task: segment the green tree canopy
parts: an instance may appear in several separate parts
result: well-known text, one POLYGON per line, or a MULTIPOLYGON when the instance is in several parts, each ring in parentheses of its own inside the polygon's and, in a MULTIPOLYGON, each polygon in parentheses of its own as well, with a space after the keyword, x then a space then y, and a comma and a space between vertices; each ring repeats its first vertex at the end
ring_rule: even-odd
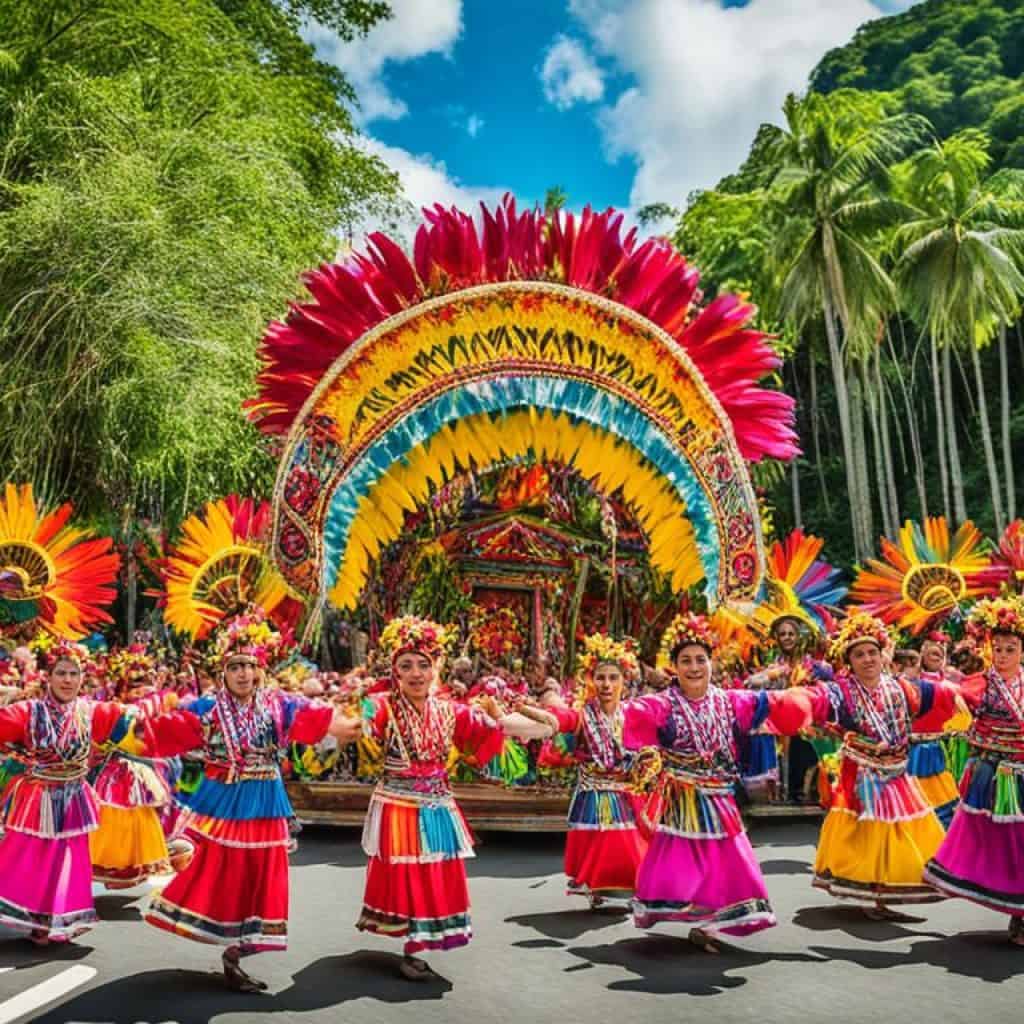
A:
POLYGON ((398 181, 380 162, 360 151, 345 103, 353 94, 337 70, 318 61, 296 29, 308 13, 349 35, 363 31, 387 10, 383 4, 349 0, 280 4, 265 0, 59 0, 41 5, 0 0, 0 369, 0 463, 6 476, 31 480, 54 497, 75 499, 86 511, 133 508, 173 520, 208 498, 236 489, 268 494, 273 462, 239 409, 253 389, 257 343, 269 319, 283 314, 304 269, 335 254, 338 229, 363 215, 396 209, 398 181))

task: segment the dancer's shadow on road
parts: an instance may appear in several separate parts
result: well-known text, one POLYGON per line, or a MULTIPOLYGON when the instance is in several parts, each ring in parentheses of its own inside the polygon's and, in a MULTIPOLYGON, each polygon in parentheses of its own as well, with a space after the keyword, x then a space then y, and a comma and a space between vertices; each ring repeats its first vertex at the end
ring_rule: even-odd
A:
POLYGON ((739 972, 766 964, 799 963, 822 963, 821 957, 807 954, 782 953, 764 954, 719 942, 720 954, 710 954, 699 949, 689 941, 675 936, 650 934, 610 944, 590 947, 572 947, 567 951, 585 963, 568 969, 574 971, 595 965, 618 967, 635 975, 635 979, 614 981, 607 986, 610 991, 641 992, 658 995, 675 995, 682 994, 706 996, 716 995, 745 985, 748 979, 739 972))
MULTIPOLYGON (((580 909, 575 910, 519 915, 506 918, 505 922, 533 930, 556 942, 544 944, 550 946, 558 946, 566 942, 577 940, 587 933, 612 927, 631 921, 625 908, 620 914, 610 910, 593 911, 580 909)), ((527 940, 522 943, 513 943, 517 946, 538 945, 535 941, 527 940)))
POLYGON ((399 956, 366 950, 349 954, 322 958, 297 971, 289 986, 277 993, 249 994, 227 991, 220 973, 183 970, 163 970, 138 973, 91 989, 35 1019, 35 1024, 66 1024, 68 1020, 86 1024, 162 1020, 172 1015, 177 1024, 205 1024, 222 1014, 242 1015, 237 1019, 247 1020, 275 1013, 307 1013, 336 1007, 353 1000, 368 998, 394 1004, 440 999, 453 988, 451 982, 439 976, 424 982, 407 982, 398 975, 399 956))
POLYGON ((799 908, 792 921, 796 926, 813 931, 840 931, 854 938, 870 942, 915 939, 923 937, 942 938, 944 933, 933 931, 921 931, 906 927, 906 924, 924 923, 925 918, 917 918, 905 923, 893 921, 874 921, 865 916, 862 907, 847 905, 829 905, 799 908))
POLYGON ((103 893, 95 898, 96 911, 102 921, 115 921, 120 922, 141 920, 142 914, 142 904, 147 900, 148 894, 144 893, 132 895, 103 893))
POLYGON ((67 943, 51 944, 45 947, 36 947, 27 940, 0 933, 0 968, 21 970, 52 962, 73 962, 84 958, 94 951, 93 947, 76 943, 67 943))
POLYGON ((871 970, 885 970, 896 967, 925 965, 942 969, 948 973, 991 983, 1001 983, 1024 974, 1024 960, 1020 948, 1008 943, 1005 932, 970 932, 935 938, 929 938, 913 943, 909 951, 901 952, 893 950, 811 947, 812 951, 831 960, 852 963, 871 970))

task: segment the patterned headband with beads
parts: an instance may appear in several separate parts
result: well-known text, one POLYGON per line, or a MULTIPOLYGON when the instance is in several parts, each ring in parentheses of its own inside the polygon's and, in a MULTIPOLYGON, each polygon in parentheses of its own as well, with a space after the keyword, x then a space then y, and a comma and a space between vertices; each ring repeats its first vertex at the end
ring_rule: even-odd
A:
POLYGON ((698 645, 703 647, 710 653, 717 644, 717 637, 706 617, 692 613, 683 613, 676 616, 663 635, 660 646, 658 661, 659 667, 666 667, 672 664, 672 651, 688 645, 698 645))
POLYGON ((583 642, 583 647, 577 659, 577 670, 582 682, 584 691, 589 691, 597 668, 602 664, 612 664, 619 668, 627 684, 635 682, 640 677, 640 667, 635 640, 627 636, 620 641, 602 633, 588 635, 583 642))
POLYGON ((971 610, 967 623, 968 634, 977 640, 986 640, 996 633, 1012 634, 1024 640, 1024 599, 1016 596, 988 599, 978 601, 971 610))
POLYGON ((873 642, 883 654, 891 654, 893 647, 891 634, 884 623, 870 614, 861 612, 852 615, 844 620, 832 638, 828 653, 829 660, 835 665, 842 665, 850 649, 861 642, 873 642))
POLYGON ((451 629, 428 619, 410 615, 391 620, 382 632, 378 642, 379 650, 393 662, 403 653, 415 652, 423 655, 435 662, 448 651, 454 639, 451 629))

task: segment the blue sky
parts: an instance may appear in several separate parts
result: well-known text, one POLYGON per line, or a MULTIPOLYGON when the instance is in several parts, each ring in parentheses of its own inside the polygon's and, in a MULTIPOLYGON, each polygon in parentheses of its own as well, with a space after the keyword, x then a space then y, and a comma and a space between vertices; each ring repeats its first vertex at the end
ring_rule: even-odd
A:
POLYGON ((362 99, 357 118, 368 146, 399 172, 411 203, 438 202, 468 206, 480 199, 492 201, 507 189, 529 204, 542 198, 548 186, 563 186, 574 208, 587 204, 633 208, 658 200, 681 206, 690 190, 709 186, 739 164, 759 123, 776 118, 786 92, 804 88, 810 70, 829 47, 843 44, 867 20, 911 6, 910 0, 391 0, 394 16, 364 39, 347 45, 316 26, 308 31, 321 56, 343 68, 362 99))

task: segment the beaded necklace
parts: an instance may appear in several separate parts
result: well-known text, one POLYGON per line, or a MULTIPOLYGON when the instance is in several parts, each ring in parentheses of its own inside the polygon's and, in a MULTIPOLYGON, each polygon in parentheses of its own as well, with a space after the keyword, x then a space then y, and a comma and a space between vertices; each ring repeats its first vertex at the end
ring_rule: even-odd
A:
POLYGON ((1004 703, 1020 728, 1024 730, 1024 705, 1015 690, 1020 691, 1021 687, 1021 673, 1020 669, 1012 683, 1007 682, 999 673, 992 669, 990 673, 990 678, 995 684, 1004 703))
POLYGON ((731 752, 732 725, 731 706, 723 691, 710 684, 705 696, 692 702, 678 689, 671 690, 673 705, 682 721, 698 755, 705 761, 709 761, 720 752, 731 752))
POLYGON ((582 709, 582 729, 592 760, 601 767, 609 771, 622 761, 624 754, 621 740, 624 721, 624 714, 620 703, 611 715, 605 713, 597 702, 590 701, 582 709))
POLYGON ((272 722, 267 694, 259 687, 252 699, 245 703, 239 701, 224 686, 219 690, 215 699, 214 714, 225 745, 229 761, 235 763, 245 762, 245 753, 260 747, 260 740, 265 736, 267 727, 272 722))
POLYGON ((892 693, 892 681, 883 676, 875 690, 871 691, 861 683, 854 674, 850 672, 849 679, 861 721, 866 720, 878 738, 890 746, 897 746, 905 737, 901 714, 892 693), (880 693, 882 698, 882 709, 877 708, 875 696, 880 693))
POLYGON ((433 697, 428 697, 421 713, 401 691, 397 690, 389 700, 398 738, 410 759, 429 762, 446 760, 450 749, 454 712, 433 697))
POLYGON ((91 748, 91 711, 89 703, 78 698, 64 705, 57 701, 48 693, 44 698, 33 702, 30 729, 32 745, 37 751, 69 761, 84 760, 91 748))

